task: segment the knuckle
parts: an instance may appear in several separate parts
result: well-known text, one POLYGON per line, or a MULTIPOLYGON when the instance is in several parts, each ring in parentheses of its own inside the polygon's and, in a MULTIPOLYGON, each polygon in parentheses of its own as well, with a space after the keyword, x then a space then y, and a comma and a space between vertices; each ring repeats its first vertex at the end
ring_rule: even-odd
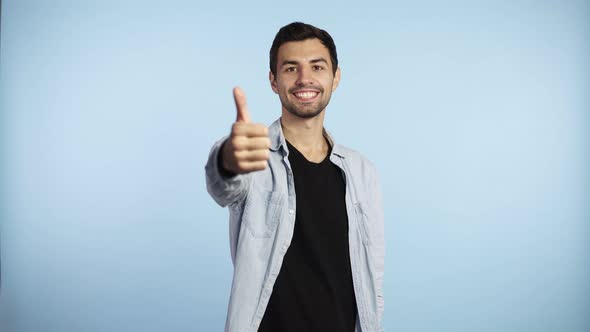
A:
POLYGON ((243 151, 237 150, 234 152, 234 156, 237 161, 243 160, 243 151))
POLYGON ((237 150, 242 149, 244 144, 243 138, 239 137, 233 137, 231 142, 233 147, 237 150))
POLYGON ((241 124, 238 122, 234 122, 232 125, 231 131, 232 135, 237 135, 239 132, 241 128, 241 124))

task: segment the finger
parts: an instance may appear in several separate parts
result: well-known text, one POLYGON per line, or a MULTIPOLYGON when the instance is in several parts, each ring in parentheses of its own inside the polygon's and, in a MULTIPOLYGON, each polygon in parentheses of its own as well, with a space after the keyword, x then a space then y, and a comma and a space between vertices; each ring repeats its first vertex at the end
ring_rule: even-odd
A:
POLYGON ((268 165, 268 161, 257 161, 253 162, 240 162, 239 164, 241 169, 245 172, 249 172, 261 170, 265 169, 268 165))
POLYGON ((267 149, 260 149, 256 150, 246 150, 236 151, 236 158, 241 161, 255 162, 256 161, 264 161, 268 160, 270 155, 270 151, 267 149))
POLYGON ((250 138, 242 136, 239 136, 232 138, 232 142, 233 146, 236 151, 241 150, 249 150, 270 149, 270 139, 267 137, 252 137, 250 138))
POLYGON ((235 101, 237 112, 236 122, 244 122, 249 123, 250 121, 250 117, 248 111, 245 94, 241 88, 237 87, 236 86, 233 90, 234 101, 235 101))
POLYGON ((251 123, 235 122, 232 128, 232 134, 235 136, 259 137, 268 137, 268 129, 265 125, 261 124, 253 124, 251 123))

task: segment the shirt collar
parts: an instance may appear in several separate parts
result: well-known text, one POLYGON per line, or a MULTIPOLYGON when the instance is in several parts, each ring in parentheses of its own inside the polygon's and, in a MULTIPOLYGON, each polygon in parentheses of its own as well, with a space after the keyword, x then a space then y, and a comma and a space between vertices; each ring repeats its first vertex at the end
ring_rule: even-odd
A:
MULTIPOLYGON (((269 137, 271 141, 271 145, 270 149, 273 151, 277 151, 281 146, 288 156, 288 149, 285 138, 283 134, 281 123, 281 117, 272 123, 269 128, 269 137)), ((328 141, 332 148, 332 154, 334 154, 344 158, 345 156, 344 152, 341 146, 335 143, 332 135, 323 127, 323 132, 328 141)))

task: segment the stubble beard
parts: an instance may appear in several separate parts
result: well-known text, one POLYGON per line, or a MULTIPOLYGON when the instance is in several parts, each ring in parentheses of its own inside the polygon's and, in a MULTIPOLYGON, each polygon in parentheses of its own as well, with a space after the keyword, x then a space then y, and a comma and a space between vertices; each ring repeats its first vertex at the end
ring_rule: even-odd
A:
MULTIPOLYGON (((301 118, 308 119, 313 118, 317 116, 323 112, 326 108, 330 100, 330 96, 329 95, 326 101, 320 100, 316 107, 311 105, 302 107, 290 101, 286 98, 281 101, 283 108, 293 115, 301 118)), ((319 92, 323 95, 323 90, 319 92)))

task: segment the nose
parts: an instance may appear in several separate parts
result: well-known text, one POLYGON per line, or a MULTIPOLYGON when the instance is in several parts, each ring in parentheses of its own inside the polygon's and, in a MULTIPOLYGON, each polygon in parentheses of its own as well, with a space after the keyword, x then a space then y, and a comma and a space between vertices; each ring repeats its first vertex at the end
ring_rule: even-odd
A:
POLYGON ((312 71, 308 68, 303 67, 298 71, 298 75, 296 83, 298 86, 302 86, 313 85, 312 71))

